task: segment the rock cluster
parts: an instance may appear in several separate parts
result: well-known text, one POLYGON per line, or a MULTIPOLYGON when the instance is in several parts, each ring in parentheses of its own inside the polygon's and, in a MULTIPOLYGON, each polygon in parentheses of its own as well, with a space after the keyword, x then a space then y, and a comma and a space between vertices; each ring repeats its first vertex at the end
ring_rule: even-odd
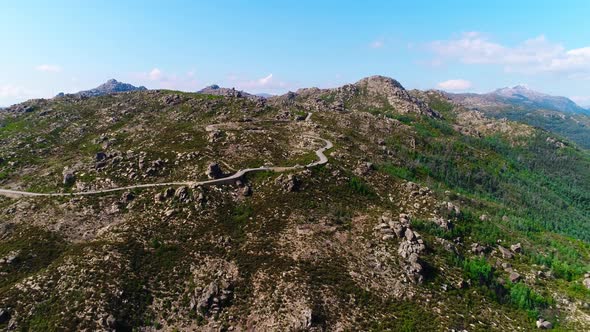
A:
POLYGON ((354 171, 355 174, 360 176, 365 175, 366 175, 375 169, 373 163, 369 162, 359 162, 355 170, 354 171))
POLYGON ((234 287, 238 276, 237 269, 234 264, 224 261, 208 260, 203 263, 204 265, 193 270, 196 285, 204 285, 195 287, 190 296, 190 303, 189 308, 191 311, 195 310, 200 314, 207 317, 211 317, 220 313, 222 309, 230 303, 234 295, 234 287))
POLYGON ((275 184, 279 185, 284 192, 294 192, 299 190, 301 185, 301 181, 296 175, 292 174, 287 175, 281 174, 280 176, 276 178, 275 183, 275 184))
POLYGON ((423 240, 419 234, 410 228, 410 217, 406 214, 400 214, 399 219, 394 221, 390 216, 384 215, 380 218, 380 223, 375 227, 382 236, 383 241, 395 238, 401 239, 398 249, 398 254, 403 260, 404 264, 403 268, 405 273, 413 283, 421 283, 424 279, 423 272, 424 268, 420 262, 420 255, 426 248, 423 240))
POLYGON ((482 255, 486 252, 487 248, 484 246, 478 243, 472 243, 471 246, 471 252, 478 255, 482 255))
POLYGON ((558 148, 564 148, 566 145, 562 142, 554 138, 550 137, 549 136, 546 140, 546 142, 553 145, 558 148))

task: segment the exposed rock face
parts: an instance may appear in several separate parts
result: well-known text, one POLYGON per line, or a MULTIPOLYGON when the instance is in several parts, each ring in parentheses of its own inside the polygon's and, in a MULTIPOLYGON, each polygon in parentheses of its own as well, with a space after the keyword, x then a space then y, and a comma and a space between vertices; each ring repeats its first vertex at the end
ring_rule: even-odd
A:
POLYGON ((586 288, 590 290, 590 273, 586 273, 584 277, 583 284, 586 288))
POLYGON ((210 163, 208 166, 205 174, 207 175, 209 179, 217 179, 223 177, 223 172, 219 164, 214 162, 215 163, 210 163))

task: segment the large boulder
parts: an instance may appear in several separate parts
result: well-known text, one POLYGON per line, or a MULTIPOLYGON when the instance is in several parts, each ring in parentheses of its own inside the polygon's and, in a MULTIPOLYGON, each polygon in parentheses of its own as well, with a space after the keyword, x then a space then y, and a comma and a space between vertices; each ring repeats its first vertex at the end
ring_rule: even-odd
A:
POLYGON ((209 164, 206 171, 206 175, 207 175, 209 179, 217 179, 223 177, 223 172, 219 164, 215 162, 209 164))
POLYGON ((73 185, 76 179, 75 173, 74 171, 67 168, 63 170, 63 184, 67 186, 69 186, 73 185))

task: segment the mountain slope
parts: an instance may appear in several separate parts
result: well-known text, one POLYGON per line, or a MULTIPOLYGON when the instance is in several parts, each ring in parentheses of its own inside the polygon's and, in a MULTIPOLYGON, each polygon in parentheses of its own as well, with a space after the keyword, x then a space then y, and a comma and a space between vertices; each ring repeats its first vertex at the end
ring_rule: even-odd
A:
POLYGON ((437 91, 407 91, 394 79, 376 76, 334 89, 309 88, 267 99, 169 91, 138 91, 81 99, 74 96, 28 102, 0 114, 0 187, 37 192, 81 192, 141 184, 183 182, 175 185, 85 196, 0 198, 0 322, 0 327, 27 330, 311 330, 531 330, 540 316, 564 330, 588 330, 590 323, 585 273, 590 267, 590 155, 547 132, 519 123, 495 119, 457 105, 437 91), (326 144, 314 137, 329 139, 335 146, 326 152, 329 163, 282 173, 258 172, 222 186, 186 187, 185 182, 226 176, 244 168, 307 165, 319 159, 316 151, 326 144))
POLYGON ((571 140, 585 149, 590 148, 590 111, 579 106, 569 99, 564 97, 557 97, 533 91, 523 86, 516 86, 511 88, 503 88, 487 94, 475 94, 471 93, 461 94, 447 94, 452 100, 471 109, 479 110, 492 117, 499 118, 504 118, 525 123, 548 130, 571 140))

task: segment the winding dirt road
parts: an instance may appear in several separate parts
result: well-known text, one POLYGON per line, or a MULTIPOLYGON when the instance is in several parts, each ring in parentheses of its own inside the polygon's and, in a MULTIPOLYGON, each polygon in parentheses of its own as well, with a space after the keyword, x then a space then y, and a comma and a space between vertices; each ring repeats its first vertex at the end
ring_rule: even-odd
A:
MULTIPOLYGON (((92 195, 117 192, 135 189, 160 187, 169 186, 187 186, 194 187, 230 184, 241 178, 246 174, 251 173, 264 171, 281 172, 314 167, 320 165, 326 164, 328 159, 324 152, 332 148, 334 144, 326 139, 309 135, 304 135, 306 137, 323 141, 325 146, 315 151, 316 155, 318 156, 319 160, 304 166, 299 165, 283 167, 271 167, 263 166, 255 168, 248 168, 239 170, 233 174, 223 178, 201 181, 172 182, 160 183, 144 184, 121 187, 81 192, 67 193, 38 193, 4 189, 0 189, 0 195, 11 197, 58 197, 81 196, 92 195)), ((310 121, 311 117, 311 113, 309 113, 305 121, 310 121)))

